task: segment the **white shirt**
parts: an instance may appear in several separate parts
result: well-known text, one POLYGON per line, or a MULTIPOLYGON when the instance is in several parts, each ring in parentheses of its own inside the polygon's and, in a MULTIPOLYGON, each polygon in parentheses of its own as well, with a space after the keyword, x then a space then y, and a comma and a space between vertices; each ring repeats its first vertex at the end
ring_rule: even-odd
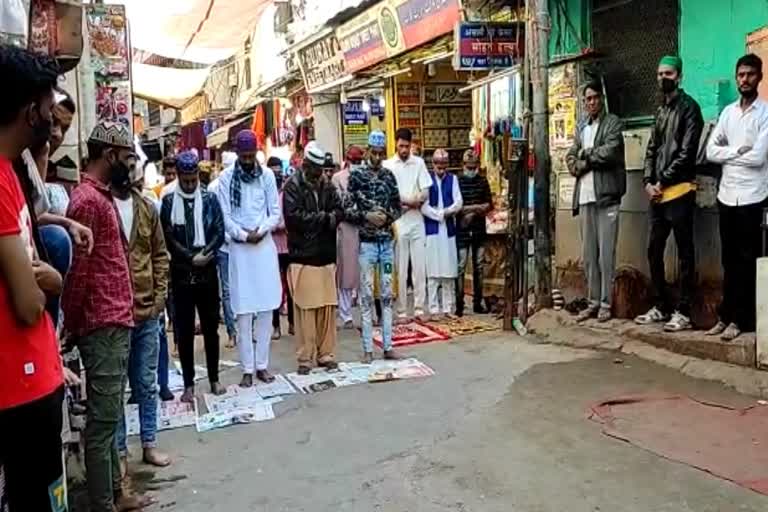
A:
POLYGON ((707 159, 714 163, 722 164, 722 176, 717 200, 728 206, 738 206, 759 203, 768 197, 768 103, 758 97, 746 110, 742 110, 738 101, 727 106, 723 111, 714 130, 710 136, 707 146, 707 159), (715 142, 723 136, 727 139, 727 145, 719 146, 715 142), (745 146, 753 148, 742 155, 738 155, 738 149, 745 146))
MULTIPOLYGON (((406 161, 402 161, 396 154, 394 157, 385 161, 383 166, 391 170, 396 179, 401 200, 412 200, 419 195, 426 197, 427 190, 431 187, 432 182, 424 160, 417 156, 411 155, 406 161)), ((420 209, 410 208, 397 221, 399 233, 419 225, 423 225, 423 218, 420 209)))
POLYGON ((118 211, 122 226, 126 239, 130 240, 134 221, 133 198, 131 194, 127 199, 123 200, 116 197, 114 199, 118 211))
MULTIPOLYGON (((594 180, 594 175, 593 171, 589 171, 585 175, 581 177, 579 204, 582 205, 593 203, 597 201, 594 180)), ((591 149, 594 145, 594 140, 599 127, 599 121, 594 121, 585 125, 582 131, 582 150, 591 149)))

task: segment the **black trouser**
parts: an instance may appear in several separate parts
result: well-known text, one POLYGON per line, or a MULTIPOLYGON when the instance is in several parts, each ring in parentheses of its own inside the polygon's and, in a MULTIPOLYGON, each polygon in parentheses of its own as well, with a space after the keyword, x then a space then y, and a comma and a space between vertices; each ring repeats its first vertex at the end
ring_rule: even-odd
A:
POLYGON ((749 332, 754 331, 756 317, 756 261, 762 251, 762 211, 768 204, 768 199, 763 202, 744 206, 728 206, 718 201, 721 245, 721 256, 724 275, 723 284, 723 300, 718 311, 721 320, 727 324, 734 322, 742 331, 749 332))
POLYGON ((0 412, 0 460, 4 468, 5 478, 5 496, 11 512, 24 512, 58 510, 67 510, 63 476, 62 441, 62 405, 64 397, 64 386, 52 393, 35 401, 0 412))
MULTIPOLYGON (((290 327, 293 327, 294 323, 294 317, 293 302, 289 287, 287 286, 286 275, 289 262, 288 254, 279 254, 278 256, 281 279, 286 295, 286 302, 288 322, 290 327)), ((276 329, 280 327, 280 307, 273 312, 273 327, 276 329)))
POLYGON ((477 310, 482 307, 484 301, 483 290, 484 256, 484 240, 472 240, 472 241, 457 248, 458 254, 458 276, 455 287, 456 295, 456 312, 459 316, 463 315, 464 309, 464 288, 466 268, 468 262, 471 258, 472 265, 473 285, 473 308, 477 310))
POLYGON ((175 315, 175 331, 179 338, 177 343, 185 387, 194 386, 195 374, 194 364, 195 314, 196 309, 200 320, 204 343, 209 382, 214 383, 219 382, 219 359, 220 351, 218 329, 220 316, 219 312, 220 307, 219 284, 216 265, 211 265, 195 277, 199 279, 191 279, 187 276, 174 276, 172 284, 175 315))
POLYGON ((668 314, 675 310, 686 316, 690 316, 695 284, 695 255, 693 234, 694 226, 695 198, 697 193, 691 192, 683 196, 665 203, 652 203, 649 211, 650 233, 648 251, 648 255, 651 277, 655 294, 655 306, 661 311, 668 314), (674 233, 677 246, 680 265, 680 298, 677 307, 673 307, 669 292, 665 275, 664 255, 670 231, 674 233))

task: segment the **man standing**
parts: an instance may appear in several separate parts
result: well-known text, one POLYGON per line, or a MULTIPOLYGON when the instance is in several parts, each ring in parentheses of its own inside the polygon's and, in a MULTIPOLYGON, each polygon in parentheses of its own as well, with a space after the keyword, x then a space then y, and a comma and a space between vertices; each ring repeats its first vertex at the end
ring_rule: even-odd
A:
MULTIPOLYGON (((359 261, 359 244, 358 227, 346 221, 340 221, 337 230, 337 269, 338 303, 339 315, 345 328, 353 328, 352 307, 355 292, 359 287, 360 278, 359 261)), ((343 202, 347 194, 350 176, 352 172, 360 167, 363 157, 363 150, 357 146, 350 146, 347 152, 345 169, 332 177, 332 182, 336 188, 339 196, 343 202)))
POLYGON ((587 283, 589 306, 577 315, 577 321, 581 322, 596 316, 599 322, 607 322, 611 317, 611 302, 619 219, 619 210, 621 199, 626 191, 626 174, 624 162, 623 125, 618 117, 604 112, 602 90, 600 83, 590 83, 584 89, 584 103, 588 117, 585 123, 577 130, 574 142, 566 157, 569 172, 577 179, 572 204, 574 215, 581 215, 581 223, 583 250, 583 261, 587 283))
POLYGON ((463 155, 463 170, 458 179, 459 187, 463 202, 462 208, 458 215, 458 232, 457 236, 458 254, 458 278, 456 286, 456 315, 463 316, 464 310, 464 283, 467 264, 471 260, 472 264, 473 294, 473 311, 477 314, 487 313, 484 303, 483 282, 484 246, 487 237, 486 224, 486 216, 492 209, 492 198, 489 184, 487 178, 478 173, 479 160, 477 153, 469 148, 463 155))
POLYGON ((177 157, 178 185, 162 202, 161 217, 166 243, 171 256, 171 283, 175 316, 175 329, 185 388, 181 400, 190 403, 194 401, 195 363, 194 359, 195 313, 196 309, 200 321, 204 342, 209 383, 213 394, 223 394, 226 390, 219 384, 219 283, 215 256, 224 241, 224 225, 220 206, 215 198, 203 190, 199 182, 198 160, 194 153, 187 151, 177 157))
POLYGON ((72 192, 68 216, 92 230, 96 243, 90 253, 81 248, 76 251, 62 298, 65 328, 71 333, 78 348, 85 368, 88 402, 85 435, 85 451, 86 471, 91 510, 98 512, 112 512, 115 501, 121 509, 129 498, 123 495, 116 438, 122 414, 131 329, 134 325, 133 312, 133 293, 126 244, 110 190, 110 184, 127 182, 136 164, 132 138, 126 128, 120 124, 103 122, 96 126, 87 142, 89 159, 81 184, 72 192))
POLYGON ((169 193, 174 191, 177 184, 176 156, 168 156, 163 159, 162 166, 162 170, 163 182, 157 185, 153 190, 158 198, 161 200, 169 193))
POLYGON ((45 313, 46 291, 61 289, 61 275, 39 259, 33 240, 30 210, 11 163, 38 137, 45 137, 50 126, 54 87, 57 81, 58 67, 53 60, 12 46, 0 46, 0 73, 3 77, 3 100, 0 104, 0 351, 0 455, 5 477, 5 496, 11 511, 51 510, 52 503, 66 511, 66 501, 61 438, 64 391, 61 360, 52 319, 45 313))
MULTIPOLYGON (((165 306, 168 284, 169 259, 157 208, 133 186, 132 179, 119 182, 113 179, 111 189, 118 212, 123 235, 128 240, 129 258, 134 294, 134 327, 131 333, 128 367, 128 377, 133 398, 139 406, 140 432, 143 451, 143 462, 163 468, 171 463, 169 457, 158 450, 156 438, 157 424, 157 399, 156 378, 159 356, 159 317, 165 306)), ((126 428, 123 414, 118 433, 118 449, 122 458, 127 457, 126 428)))
POLYGON ((408 294, 407 289, 409 263, 410 263, 414 296, 414 316, 422 317, 426 308, 426 284, 425 267, 426 263, 424 221, 420 209, 425 200, 432 181, 423 159, 411 153, 412 133, 408 128, 400 128, 396 134, 397 154, 383 164, 385 168, 390 169, 396 178, 401 201, 402 215, 395 224, 397 235, 397 264, 399 281, 398 286, 398 322, 407 321, 408 294))
POLYGON ((351 171, 348 192, 345 198, 344 205, 345 216, 348 221, 359 226, 360 250, 359 262, 360 268, 360 302, 362 318, 362 332, 363 362, 370 363, 373 359, 373 318, 374 300, 373 289, 374 271, 378 269, 380 294, 382 305, 382 315, 381 320, 384 355, 385 359, 399 359, 392 346, 392 278, 394 262, 394 254, 392 224, 400 217, 402 209, 396 179, 392 172, 381 165, 386 153, 386 137, 381 131, 373 131, 369 136, 368 160, 358 169, 351 171))
POLYGON ((722 113, 707 146, 708 160, 722 165, 722 175, 718 196, 722 261, 724 276, 723 300, 719 309, 719 321, 707 334, 712 336, 720 335, 723 340, 730 341, 738 337, 741 333, 754 331, 756 311, 756 260, 761 254, 761 226, 764 208, 768 207, 768 104, 758 97, 758 86, 762 79, 762 60, 752 53, 740 58, 736 65, 736 82, 741 96, 740 100, 726 107, 722 113))
POLYGON ((229 270, 232 307, 236 320, 239 339, 238 344, 243 375, 240 385, 247 388, 253 385, 253 376, 264 382, 272 382, 275 378, 268 372, 273 311, 281 306, 282 294, 277 250, 271 235, 281 218, 276 180, 273 171, 256 163, 257 139, 255 133, 250 130, 242 130, 236 137, 238 159, 235 165, 222 173, 218 189, 218 198, 223 210, 226 229, 231 238, 229 270), (254 269, 258 270, 259 280, 254 280, 254 269))
POLYGON ((287 181, 283 194, 284 216, 287 229, 289 250, 288 285, 294 300, 297 346, 298 374, 307 375, 315 364, 332 370, 337 367, 334 354, 336 342, 336 228, 342 216, 342 209, 335 187, 323 177, 325 154, 317 144, 311 142, 305 150, 303 168, 287 181))
POLYGON ((696 158, 703 126, 703 120, 699 104, 679 87, 682 77, 682 60, 675 56, 665 56, 660 60, 657 76, 659 86, 664 95, 664 103, 657 111, 646 154, 644 184, 650 203, 649 217, 650 229, 648 253, 650 270, 655 294, 655 305, 645 314, 638 316, 635 320, 639 325, 666 322, 664 329, 672 333, 692 328, 690 316, 696 278, 693 227, 696 194, 695 171, 696 158), (665 279, 664 254, 670 232, 674 232, 681 269, 681 286, 680 299, 676 308, 672 306, 665 279))
POLYGON ((439 288, 442 290, 442 312, 446 318, 455 318, 454 311, 455 287, 458 271, 455 215, 462 209, 463 204, 457 177, 447 171, 450 157, 445 149, 436 149, 433 154, 434 172, 430 173, 432 184, 428 192, 428 199, 421 208, 424 218, 426 238, 426 249, 429 256, 426 262, 426 272, 428 280, 429 309, 433 319, 437 319, 440 312, 439 288))

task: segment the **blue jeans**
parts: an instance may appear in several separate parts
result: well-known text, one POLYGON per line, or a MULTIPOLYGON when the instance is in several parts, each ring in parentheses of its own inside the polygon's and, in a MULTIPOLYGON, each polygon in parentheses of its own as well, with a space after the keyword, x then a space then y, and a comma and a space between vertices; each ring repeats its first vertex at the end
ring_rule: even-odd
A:
MULTIPOLYGON (((44 225, 39 228, 40 237, 48 255, 50 265, 61 274, 63 280, 64 279, 71 265, 72 255, 72 242, 66 229, 58 225, 44 225)), ((58 327, 60 318, 60 296, 49 296, 46 306, 46 310, 50 315, 55 326, 58 327)))
POLYGON ((169 363, 168 340, 165 325, 165 314, 162 312, 158 320, 159 342, 159 352, 157 370, 157 379, 160 390, 164 390, 168 389, 169 383, 169 363))
MULTIPOLYGON (((157 397, 155 379, 158 363, 158 318, 151 318, 140 323, 132 330, 128 366, 128 377, 130 384, 131 392, 139 406, 140 430, 142 444, 144 448, 156 448, 157 414, 157 397)), ((122 455, 127 453, 126 428, 124 413, 120 421, 117 438, 118 451, 122 455)))
POLYGON ((377 242, 360 242, 359 264, 361 276, 360 291, 360 296, 362 319, 362 341, 363 351, 367 353, 373 352, 373 321, 374 298, 373 294, 374 272, 378 269, 380 298, 382 306, 382 315, 381 319, 383 343, 383 349, 387 351, 392 349, 392 307, 393 303, 392 282, 394 259, 394 242, 390 240, 377 242))
POLYGON ((220 279, 220 295, 223 308, 224 320, 228 335, 231 339, 236 333, 236 328, 235 321, 231 306, 229 280, 229 253, 224 251, 219 250, 217 254, 218 271, 220 279))

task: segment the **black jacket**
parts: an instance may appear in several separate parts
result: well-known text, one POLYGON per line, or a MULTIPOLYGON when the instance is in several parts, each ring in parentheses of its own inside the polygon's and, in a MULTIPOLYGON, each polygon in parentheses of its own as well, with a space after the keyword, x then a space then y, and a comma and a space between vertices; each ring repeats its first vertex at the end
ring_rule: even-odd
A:
POLYGON ((626 176, 623 131, 623 122, 614 114, 603 114, 600 119, 597 132, 594 138, 593 147, 582 151, 583 144, 581 135, 584 125, 580 125, 576 132, 573 146, 569 150, 566 156, 566 163, 571 174, 577 177, 572 206, 574 215, 578 215, 582 176, 591 170, 594 174, 594 180, 596 203, 598 207, 612 206, 620 203, 623 196, 626 192, 626 176), (575 166, 579 160, 585 161, 587 168, 580 173, 575 166))
POLYGON ((701 135, 704 123, 700 107, 695 100, 680 89, 678 94, 670 103, 666 103, 657 110, 655 122, 647 148, 645 163, 644 184, 660 184, 664 187, 695 180, 696 172, 695 167, 701 135))
POLYGON ((286 228, 290 262, 314 266, 323 266, 336 263, 336 228, 343 215, 341 203, 335 186, 323 178, 316 192, 304 178, 302 171, 297 171, 286 183, 283 190, 283 212, 286 228))
POLYGON ((206 244, 204 252, 215 255, 205 267, 196 267, 192 265, 192 258, 201 250, 193 248, 194 234, 194 229, 191 218, 185 226, 173 225, 171 217, 174 193, 169 193, 163 198, 161 212, 161 221, 165 237, 166 245, 171 257, 171 275, 173 282, 180 284, 202 284, 217 279, 217 262, 216 253, 225 241, 225 230, 222 212, 216 197, 203 190, 202 194, 203 212, 203 221, 206 244))

